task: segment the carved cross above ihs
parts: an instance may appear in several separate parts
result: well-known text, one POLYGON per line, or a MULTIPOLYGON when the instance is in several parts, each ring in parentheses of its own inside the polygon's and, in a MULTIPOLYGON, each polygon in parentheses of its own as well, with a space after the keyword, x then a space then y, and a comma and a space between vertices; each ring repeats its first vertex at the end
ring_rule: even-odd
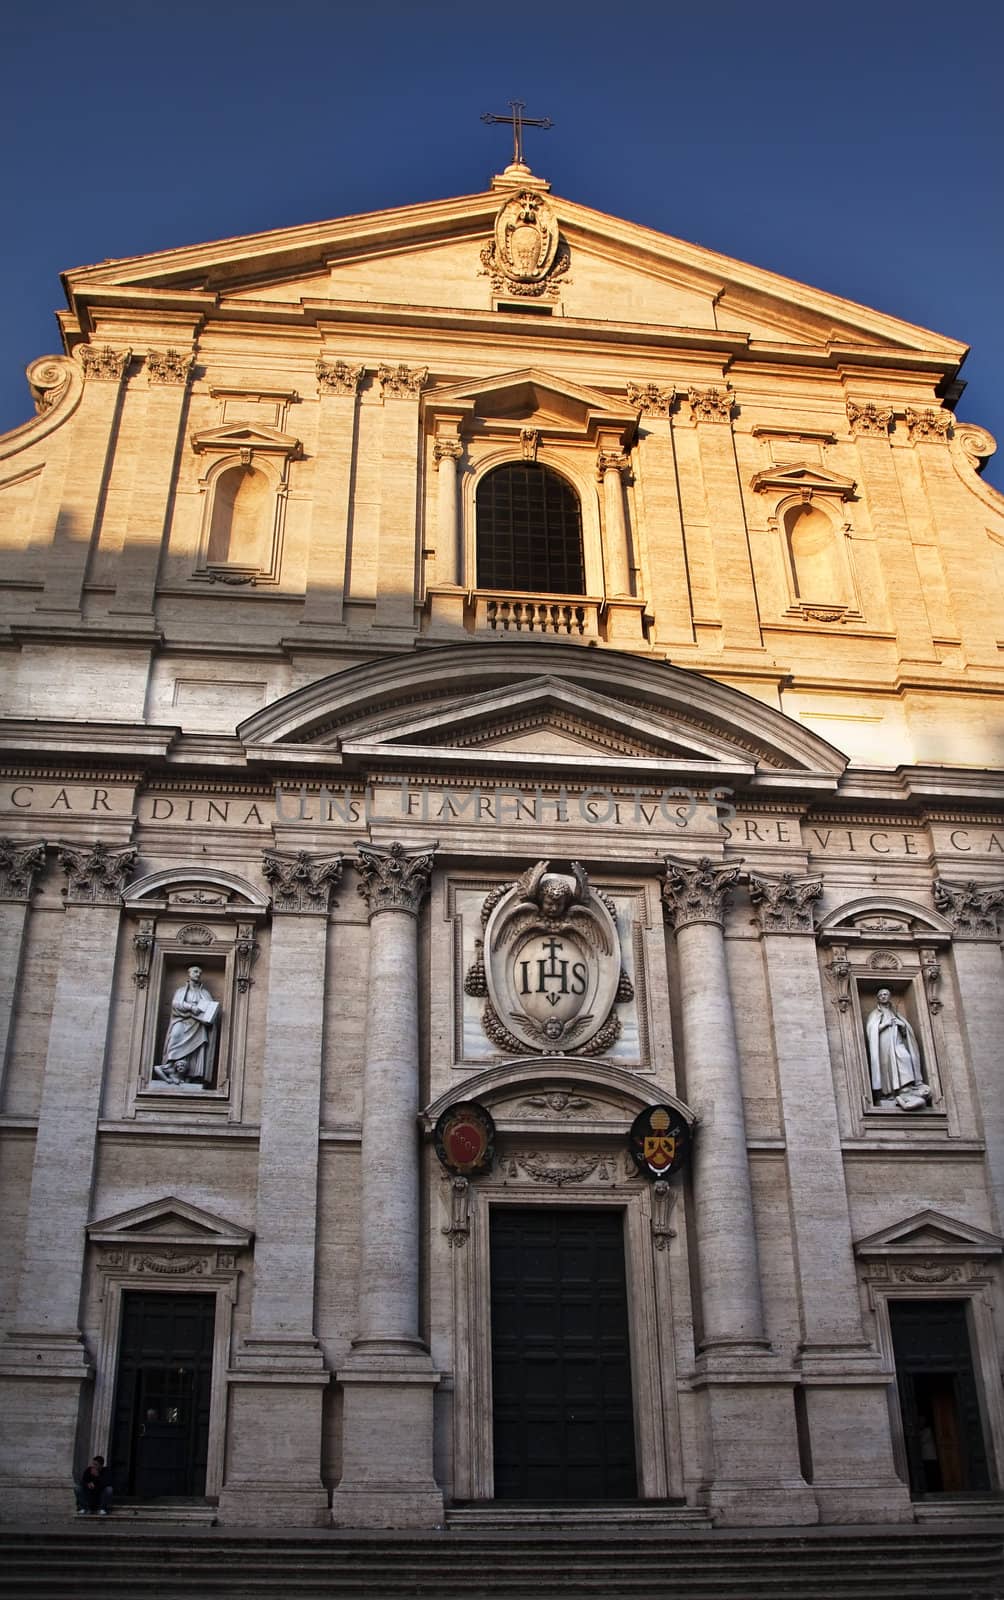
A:
POLYGON ((480 119, 487 124, 509 124, 513 130, 513 165, 521 166, 525 165, 523 141, 523 129, 528 126, 546 130, 554 126, 550 118, 532 118, 524 116, 525 102, 516 99, 508 101, 512 114, 508 116, 486 113, 480 119))

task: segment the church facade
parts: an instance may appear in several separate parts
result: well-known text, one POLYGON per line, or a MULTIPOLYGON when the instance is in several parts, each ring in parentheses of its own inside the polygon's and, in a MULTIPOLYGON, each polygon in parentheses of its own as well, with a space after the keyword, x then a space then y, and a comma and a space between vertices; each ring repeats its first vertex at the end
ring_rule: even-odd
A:
POLYGON ((485 193, 83 268, 67 274, 62 352, 28 368, 37 417, 0 440, 0 581, 5 677, 0 785, 0 1194, 3 1204, 0 1501, 5 1516, 69 1513, 72 1475, 96 1451, 109 1459, 120 1499, 210 1504, 221 1522, 393 1528, 560 1508, 741 1524, 894 1522, 991 1506, 1003 1491, 1004 961, 1004 500, 979 478, 993 439, 957 417, 961 344, 566 200, 516 162, 485 193))

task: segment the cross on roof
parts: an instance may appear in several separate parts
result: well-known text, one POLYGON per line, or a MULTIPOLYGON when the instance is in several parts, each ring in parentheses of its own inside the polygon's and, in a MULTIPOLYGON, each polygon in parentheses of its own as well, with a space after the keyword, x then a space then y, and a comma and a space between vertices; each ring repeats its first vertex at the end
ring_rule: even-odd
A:
POLYGON ((524 116, 525 102, 516 99, 508 101, 512 114, 508 116, 485 113, 480 119, 487 124, 508 124, 512 126, 514 139, 513 158, 513 165, 525 165, 523 145, 523 129, 528 126, 549 129, 553 126, 551 118, 532 118, 524 116))

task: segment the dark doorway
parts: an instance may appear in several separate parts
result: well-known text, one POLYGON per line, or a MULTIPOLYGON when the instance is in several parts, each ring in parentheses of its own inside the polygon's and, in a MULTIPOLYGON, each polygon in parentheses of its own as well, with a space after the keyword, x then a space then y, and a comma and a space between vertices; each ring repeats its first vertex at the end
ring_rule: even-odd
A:
POLYGON ((499 1499, 584 1501, 634 1498, 637 1494, 622 1213, 616 1211, 494 1207, 491 1214, 492 1339, 495 1497, 499 1499))
POLYGON ((963 1494, 988 1491, 991 1487, 966 1314, 966 1302, 949 1300, 904 1301, 890 1301, 890 1317, 911 1490, 914 1497, 935 1494, 963 1494))
POLYGON ((215 1295, 163 1292, 126 1292, 124 1297, 118 1379, 112 1426, 111 1463, 116 1493, 145 1499, 165 1496, 196 1497, 205 1495, 215 1307, 215 1295))

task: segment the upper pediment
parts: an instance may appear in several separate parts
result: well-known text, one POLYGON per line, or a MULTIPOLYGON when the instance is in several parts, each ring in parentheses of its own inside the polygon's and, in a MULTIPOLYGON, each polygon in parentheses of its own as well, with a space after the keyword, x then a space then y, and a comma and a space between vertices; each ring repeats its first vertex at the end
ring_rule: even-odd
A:
POLYGON ((193 432, 190 439, 195 452, 251 450, 260 453, 272 453, 290 456, 299 454, 301 446, 298 438, 274 428, 250 423, 235 422, 193 432))
POLYGON ((857 1241, 854 1252, 861 1258, 904 1258, 920 1255, 946 1258, 999 1255, 1004 1251, 1004 1240, 996 1235, 932 1209, 926 1209, 857 1241))
MULTIPOLYGON (((480 254, 491 237, 500 204, 512 196, 491 191, 107 262, 70 271, 64 280, 81 331, 89 333, 102 306, 123 302, 150 310, 156 306, 240 317, 311 320, 344 316, 364 302, 371 323, 476 317, 497 328, 491 283, 480 254)), ((628 338, 632 327, 649 342, 692 343, 703 349, 740 345, 822 346, 850 350, 868 347, 923 354, 934 363, 955 368, 966 351, 961 343, 709 250, 551 195, 548 199, 570 257, 560 285, 561 313, 551 329, 573 337, 575 321, 622 325, 628 338)), ((524 318, 528 338, 538 319, 524 318)))
POLYGON ((752 480, 752 487, 758 491, 774 490, 783 493, 797 493, 808 499, 815 493, 827 494, 845 500, 853 497, 856 491, 856 485, 854 480, 811 463, 793 462, 773 466, 757 473, 752 480))
POLYGON ((188 1246, 196 1244, 235 1248, 248 1247, 253 1236, 250 1230, 171 1195, 92 1222, 86 1228, 92 1242, 107 1244, 154 1241, 159 1246, 188 1246))

